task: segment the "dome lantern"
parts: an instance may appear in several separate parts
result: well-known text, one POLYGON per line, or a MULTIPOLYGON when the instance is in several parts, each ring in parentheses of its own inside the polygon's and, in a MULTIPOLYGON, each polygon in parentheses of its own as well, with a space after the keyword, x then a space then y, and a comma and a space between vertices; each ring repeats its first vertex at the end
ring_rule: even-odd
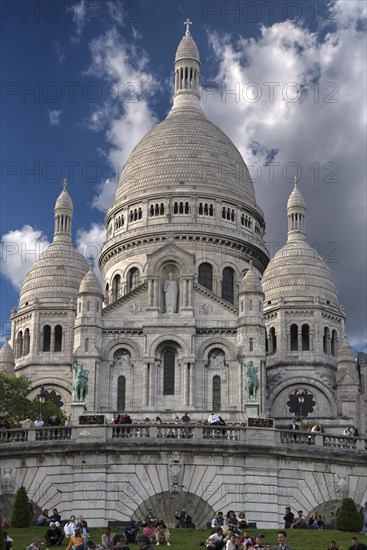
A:
POLYGON ((59 242, 61 241, 71 243, 72 239, 71 228, 72 224, 73 208, 73 204, 71 199, 67 191, 67 182, 65 178, 63 184, 63 189, 61 193, 56 201, 54 211, 55 226, 54 233, 54 242, 59 242))
POLYGON ((294 188, 288 200, 287 206, 288 228, 288 242, 298 240, 306 241, 305 220, 306 209, 303 197, 299 190, 298 186, 297 177, 294 177, 294 188))
POLYGON ((174 68, 175 74, 175 93, 173 99, 173 106, 171 113, 180 110, 196 111, 201 112, 199 88, 200 60, 198 49, 190 33, 190 26, 192 23, 188 18, 184 23, 186 26, 186 32, 179 45, 176 52, 174 68))

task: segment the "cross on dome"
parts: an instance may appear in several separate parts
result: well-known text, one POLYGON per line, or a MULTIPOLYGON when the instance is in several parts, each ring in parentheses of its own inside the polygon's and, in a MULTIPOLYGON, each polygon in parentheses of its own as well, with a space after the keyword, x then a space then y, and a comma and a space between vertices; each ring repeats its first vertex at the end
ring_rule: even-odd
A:
POLYGON ((64 190, 68 189, 67 188, 67 182, 66 178, 64 178, 63 187, 64 190))
POLYGON ((295 176, 294 179, 294 187, 297 188, 298 187, 298 183, 297 176, 295 176))
POLYGON ((188 17, 184 23, 186 26, 186 35, 190 35, 190 25, 192 25, 192 23, 189 19, 188 17))

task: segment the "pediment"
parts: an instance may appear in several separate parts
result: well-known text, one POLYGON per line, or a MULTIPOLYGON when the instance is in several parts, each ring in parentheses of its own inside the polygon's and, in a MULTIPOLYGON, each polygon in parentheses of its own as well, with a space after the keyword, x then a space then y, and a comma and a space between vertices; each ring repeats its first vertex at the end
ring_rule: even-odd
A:
POLYGON ((145 309, 147 298, 148 284, 145 280, 145 282, 126 294, 120 297, 120 298, 104 307, 102 311, 102 315, 105 319, 110 318, 116 318, 116 310, 119 310, 119 317, 121 317, 121 312, 123 317, 128 316, 133 318, 144 313, 145 315, 145 309))
POLYGON ((195 261, 195 255, 187 251, 185 247, 181 247, 173 242, 168 242, 157 250, 147 255, 148 263, 148 275, 155 275, 158 273, 160 265, 164 262, 168 262, 170 261, 178 264, 181 268, 181 273, 191 274, 195 261))
POLYGON ((348 370, 347 370, 339 375, 337 383, 343 385, 354 385, 359 383, 357 373, 353 373, 353 374, 348 370))

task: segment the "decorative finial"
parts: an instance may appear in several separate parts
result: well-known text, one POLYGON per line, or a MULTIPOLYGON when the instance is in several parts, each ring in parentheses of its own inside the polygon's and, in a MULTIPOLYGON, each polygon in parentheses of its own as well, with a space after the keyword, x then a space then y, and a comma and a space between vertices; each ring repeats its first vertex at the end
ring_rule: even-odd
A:
POLYGON ((254 268, 253 267, 253 262, 251 259, 249 262, 250 269, 254 268))
POLYGON ((294 179, 294 187, 297 188, 298 186, 297 176, 295 176, 294 179))
POLYGON ((66 178, 64 178, 63 187, 64 190, 68 189, 67 188, 67 182, 66 178))
POLYGON ((189 19, 188 17, 184 23, 186 26, 186 35, 190 35, 190 25, 192 25, 192 23, 189 19))

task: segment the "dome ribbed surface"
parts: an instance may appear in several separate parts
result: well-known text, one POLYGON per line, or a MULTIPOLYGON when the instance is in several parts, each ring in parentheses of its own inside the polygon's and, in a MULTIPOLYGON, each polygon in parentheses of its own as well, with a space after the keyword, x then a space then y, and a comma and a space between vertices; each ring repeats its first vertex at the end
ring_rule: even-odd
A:
POLYGON ((36 299, 42 300, 46 299, 50 301, 58 301, 72 298, 76 298, 81 281, 89 269, 89 264, 80 253, 75 250, 71 244, 62 242, 53 242, 32 266, 29 270, 24 280, 21 291, 20 298, 20 306, 36 299))
POLYGON ((184 182, 183 191, 195 186, 196 192, 218 192, 227 197, 237 193, 237 198, 255 207, 256 203, 253 185, 247 168, 240 153, 230 139, 218 128, 206 119, 205 115, 199 113, 179 111, 170 115, 146 134, 132 152, 122 172, 116 193, 115 204, 129 197, 129 199, 159 191, 166 192, 168 188, 184 182))
POLYGON ((291 208, 298 207, 305 208, 305 202, 303 197, 298 188, 298 186, 295 186, 292 192, 289 197, 287 204, 287 208, 291 208))
POLYGON ((200 58, 197 46, 191 35, 185 35, 182 39, 177 49, 175 58, 175 62, 185 59, 194 59, 200 63, 200 58))
POLYGON ((79 290, 79 294, 84 293, 95 294, 102 295, 102 291, 100 283, 93 269, 90 269, 84 277, 80 285, 79 290))
POLYGON ((69 209, 73 211, 73 204, 71 198, 66 189, 63 189, 63 190, 57 199, 55 205, 55 210, 60 208, 65 209, 69 209))
POLYGON ((264 273, 262 284, 265 295, 265 303, 272 300, 283 298, 287 301, 294 299, 296 302, 300 300, 314 301, 314 297, 318 297, 338 307, 339 303, 337 289, 331 272, 324 261, 319 255, 307 242, 298 240, 287 243, 274 257, 270 262, 264 273))

